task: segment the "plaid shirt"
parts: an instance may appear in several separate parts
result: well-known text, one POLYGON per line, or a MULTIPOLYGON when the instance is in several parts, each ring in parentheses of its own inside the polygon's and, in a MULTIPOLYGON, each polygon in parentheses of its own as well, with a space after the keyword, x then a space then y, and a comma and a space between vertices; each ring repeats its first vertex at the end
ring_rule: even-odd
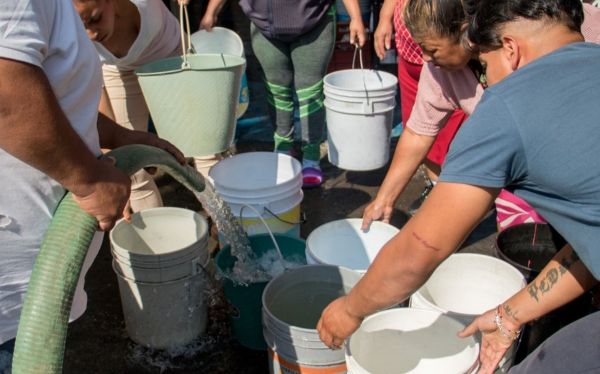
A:
POLYGON ((398 55, 405 60, 413 64, 421 65, 423 64, 422 55, 422 51, 420 47, 412 38, 408 30, 402 21, 402 7, 404 3, 404 0, 397 0, 394 13, 394 17, 395 39, 398 55))

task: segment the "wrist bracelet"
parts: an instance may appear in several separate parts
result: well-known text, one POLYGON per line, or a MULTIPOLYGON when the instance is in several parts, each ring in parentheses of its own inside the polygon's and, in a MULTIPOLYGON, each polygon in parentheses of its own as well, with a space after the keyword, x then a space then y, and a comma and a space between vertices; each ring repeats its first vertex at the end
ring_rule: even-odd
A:
POLYGON ((494 321, 500 333, 505 337, 513 341, 517 339, 518 338, 521 331, 520 329, 516 330, 512 330, 505 327, 502 322, 502 316, 500 315, 500 311, 501 305, 498 305, 498 306, 495 313, 494 321))

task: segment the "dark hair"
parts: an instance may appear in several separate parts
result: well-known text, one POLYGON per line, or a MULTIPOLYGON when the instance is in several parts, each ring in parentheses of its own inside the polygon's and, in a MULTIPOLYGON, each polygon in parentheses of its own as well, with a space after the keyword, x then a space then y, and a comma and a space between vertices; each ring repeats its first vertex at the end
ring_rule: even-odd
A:
POLYGON ((581 0, 465 0, 465 12, 469 19, 468 38, 481 49, 490 50, 499 48, 502 44, 500 33, 500 28, 506 23, 521 18, 532 20, 542 20, 553 23, 563 24, 573 31, 580 32, 584 16, 581 0))
POLYGON ((439 37, 447 37, 457 41, 460 39, 462 33, 461 28, 467 21, 461 0, 407 0, 404 6, 403 13, 403 21, 413 38, 419 39, 430 36, 439 37))

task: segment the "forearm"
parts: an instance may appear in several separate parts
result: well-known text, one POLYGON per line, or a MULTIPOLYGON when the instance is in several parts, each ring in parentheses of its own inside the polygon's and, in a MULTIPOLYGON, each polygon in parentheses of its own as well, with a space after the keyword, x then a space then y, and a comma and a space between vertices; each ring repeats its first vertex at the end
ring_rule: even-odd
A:
POLYGON ((400 138, 395 150, 391 165, 379 190, 376 198, 383 202, 387 206, 392 206, 408 184, 416 171, 425 158, 435 139, 435 137, 417 135, 408 129, 405 129, 400 138))
POLYGON ((4 59, 0 59, 1 82, 0 93, 0 147, 12 155, 51 177, 68 189, 77 194, 94 180, 93 167, 97 162, 96 157, 73 129, 62 110, 44 73, 40 68, 27 64, 4 59))
POLYGON ((521 291, 501 305, 501 312, 503 319, 507 321, 510 328, 514 330, 526 323, 540 317, 561 306, 575 299, 595 285, 597 281, 568 244, 551 260, 534 280, 521 291))
POLYGON ((205 14, 216 18, 220 12, 227 1, 228 0, 209 0, 205 14))
POLYGON ((352 20, 359 20, 361 23, 362 21, 360 8, 359 1, 357 0, 343 0, 344 6, 345 7, 347 12, 351 19, 352 20))
POLYGON ((387 22, 392 23, 393 21, 393 17, 395 8, 395 4, 397 0, 385 0, 380 10, 379 17, 379 23, 383 22, 387 22))

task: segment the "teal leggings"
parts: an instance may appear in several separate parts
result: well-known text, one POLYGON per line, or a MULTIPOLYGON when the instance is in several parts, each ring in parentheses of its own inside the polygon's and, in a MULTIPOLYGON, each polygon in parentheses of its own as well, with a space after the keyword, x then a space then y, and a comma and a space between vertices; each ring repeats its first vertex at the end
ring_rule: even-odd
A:
POLYGON ((263 70, 269 104, 271 120, 275 127, 275 149, 284 151, 290 149, 293 143, 294 119, 294 93, 297 97, 302 136, 304 158, 310 160, 319 160, 319 144, 322 140, 325 122, 325 117, 323 87, 323 78, 332 55, 335 39, 335 14, 329 11, 318 24, 309 32, 300 36, 292 42, 286 42, 266 37, 251 23, 251 37, 253 50, 263 70))

